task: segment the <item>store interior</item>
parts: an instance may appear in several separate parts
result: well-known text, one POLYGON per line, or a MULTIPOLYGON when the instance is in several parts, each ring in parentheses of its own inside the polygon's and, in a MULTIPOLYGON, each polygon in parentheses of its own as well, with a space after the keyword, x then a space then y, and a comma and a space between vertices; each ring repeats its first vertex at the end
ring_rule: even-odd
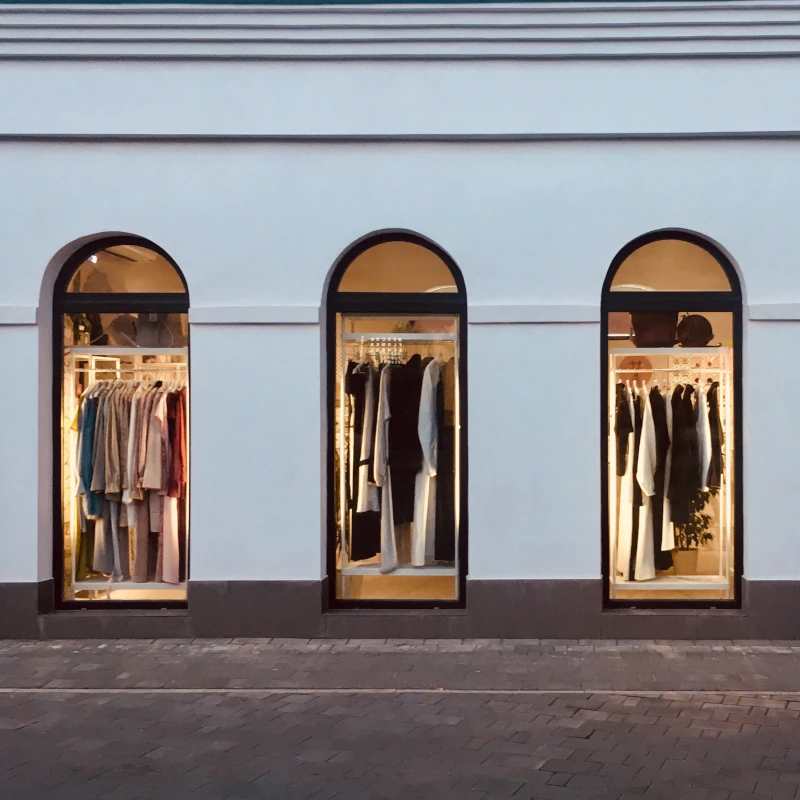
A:
MULTIPOLYGON (((459 316, 452 314, 336 314, 335 409, 334 415, 336 550, 335 592, 338 600, 413 601, 458 601, 460 476, 459 316)), ((445 263, 431 251, 414 243, 394 241, 368 248, 349 265, 338 286, 341 292, 448 294, 457 291, 454 279, 445 263)))
POLYGON ((107 312, 95 301, 106 294, 185 293, 182 279, 166 257, 145 247, 119 244, 88 255, 71 276, 67 289, 74 307, 85 303, 86 311, 68 311, 61 316, 63 342, 61 440, 63 564, 62 601, 185 602, 188 570, 189 412, 188 378, 189 350, 188 314, 146 310, 133 303, 130 312, 107 312))
MULTIPOLYGON (((608 428, 610 599, 622 601, 732 601, 735 589, 734 380, 734 314, 727 311, 640 311, 611 311, 608 316, 608 428)), ((639 248, 621 265, 612 282, 611 292, 730 292, 730 281, 713 255, 691 242, 662 239, 639 248)))

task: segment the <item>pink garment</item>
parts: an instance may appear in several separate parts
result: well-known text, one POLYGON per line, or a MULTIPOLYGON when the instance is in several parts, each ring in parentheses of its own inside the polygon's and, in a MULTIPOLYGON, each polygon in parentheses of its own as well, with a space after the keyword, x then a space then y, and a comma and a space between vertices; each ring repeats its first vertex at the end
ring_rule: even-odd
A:
POLYGON ((163 507, 163 523, 159 551, 161 556, 162 572, 162 580, 167 583, 176 584, 180 583, 180 556, 179 537, 178 498, 170 497, 165 497, 163 507))

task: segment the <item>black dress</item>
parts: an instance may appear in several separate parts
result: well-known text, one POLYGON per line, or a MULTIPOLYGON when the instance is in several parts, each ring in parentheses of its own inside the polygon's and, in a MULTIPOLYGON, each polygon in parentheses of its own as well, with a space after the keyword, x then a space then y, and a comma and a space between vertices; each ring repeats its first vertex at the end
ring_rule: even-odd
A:
POLYGON ((629 575, 631 580, 635 579, 635 570, 638 547, 638 537, 640 510, 642 503, 642 492, 636 476, 643 421, 643 410, 641 397, 637 395, 634 400, 634 437, 633 470, 633 496, 631 548, 629 566, 629 575))
POLYGON ((672 396, 673 425, 671 471, 667 497, 670 498, 672 521, 678 527, 686 525, 691 517, 691 504, 700 489, 700 474, 699 455, 694 406, 692 400, 694 389, 688 384, 685 388, 677 387, 672 396))
POLYGON ((699 409, 695 406, 699 398, 693 386, 688 384, 684 389, 683 400, 686 412, 686 417, 689 428, 687 435, 687 440, 689 444, 690 460, 689 469, 687 475, 687 493, 690 500, 695 498, 703 485, 700 474, 700 450, 697 429, 697 421, 699 409))
POLYGON ((624 384, 620 383, 616 387, 615 431, 617 452, 616 463, 616 473, 619 478, 625 475, 627 466, 629 434, 633 432, 634 428, 624 384))
POLYGON ((422 451, 418 431, 419 410, 423 376, 420 355, 414 355, 404 365, 393 368, 389 401, 390 417, 388 435, 388 462, 391 472, 392 498, 395 525, 412 522, 414 514, 415 477, 422 465, 422 451))
POLYGON ((708 394, 709 418, 711 437, 711 459, 706 484, 710 488, 720 488, 723 467, 722 448, 724 441, 724 435, 721 424, 719 405, 719 382, 713 382, 708 394))
POLYGON ((653 539, 654 565, 657 570, 665 570, 672 567, 672 554, 670 550, 662 551, 661 547, 663 524, 663 511, 665 495, 665 472, 667 455, 670 443, 665 401, 658 388, 653 388, 650 393, 650 401, 654 424, 656 444, 656 467, 654 475, 654 494, 651 500, 653 519, 653 539))

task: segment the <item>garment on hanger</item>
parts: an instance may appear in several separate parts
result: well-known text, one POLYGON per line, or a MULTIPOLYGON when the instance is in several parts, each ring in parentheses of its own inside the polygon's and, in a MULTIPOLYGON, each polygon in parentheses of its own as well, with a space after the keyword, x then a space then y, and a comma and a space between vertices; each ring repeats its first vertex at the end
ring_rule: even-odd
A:
POLYGON ((374 468, 371 464, 375 433, 378 380, 378 373, 370 364, 358 365, 352 361, 348 365, 348 372, 345 379, 345 390, 351 400, 350 459, 348 470, 349 509, 352 528, 349 544, 349 560, 358 561, 374 557, 380 550, 380 490, 374 482, 374 468))
POLYGON ((696 407, 696 430, 698 445, 699 477, 698 475, 699 491, 704 492, 708 491, 707 480, 712 459, 712 440, 709 417, 709 412, 706 387, 701 385, 698 389, 696 407))
POLYGON ((711 458, 706 480, 709 488, 720 488, 723 468, 722 449, 724 442, 724 435, 720 417, 719 394, 719 383, 714 381, 708 392, 708 402, 709 424, 711 440, 711 458))
POLYGON ((630 557, 627 572, 630 580, 635 580, 638 550, 642 496, 641 486, 638 480, 638 470, 639 450, 643 425, 643 406, 640 394, 636 394, 633 401, 634 441, 632 470, 633 468, 632 495, 631 536, 630 557))
POLYGON ((692 476, 699 473, 699 463, 696 459, 696 430, 693 420, 690 385, 685 387, 679 385, 673 391, 671 403, 672 408, 673 430, 671 452, 671 466, 668 496, 670 502, 672 523, 679 526, 684 525, 689 521, 690 505, 696 480, 692 476), (688 394, 688 404, 684 397, 684 393, 688 394))
POLYGON ((441 369, 444 364, 443 359, 429 359, 424 369, 418 416, 418 435, 422 453, 422 464, 415 481, 415 497, 414 520, 412 540, 412 565, 417 566, 424 566, 426 562, 435 556, 435 540, 438 433, 437 406, 437 395, 441 378, 441 369))
POLYGON ((186 500, 187 460, 186 389, 173 386, 166 387, 160 382, 148 385, 140 381, 98 382, 87 391, 79 409, 76 461, 77 491, 83 510, 77 563, 79 579, 94 577, 93 573, 108 576, 115 581, 180 583, 185 578, 186 500))
POLYGON ((377 402, 379 383, 379 373, 369 363, 360 368, 364 377, 363 402, 363 418, 360 425, 361 434, 360 445, 356 452, 360 453, 358 464, 358 487, 356 511, 360 513, 368 512, 378 512, 380 507, 379 492, 374 479, 374 465, 372 457, 375 439, 377 402))
POLYGON ((615 418, 616 458, 616 470, 618 478, 623 476, 627 473, 629 451, 631 446, 629 435, 633 433, 633 420, 629 408, 629 403, 625 385, 619 382, 616 387, 615 418))
POLYGON ((638 524, 632 529, 637 534, 634 543, 635 560, 632 556, 631 571, 635 580, 648 580, 655 577, 653 537, 653 513, 652 498, 655 493, 655 484, 654 480, 657 458, 656 435, 651 403, 649 394, 643 389, 637 399, 641 407, 641 426, 639 430, 639 442, 637 447, 636 482, 639 488, 638 524))
POLYGON ((375 482, 381 489, 380 536, 381 550, 381 559, 380 572, 385 574, 393 571, 398 565, 398 558, 394 527, 395 523, 392 499, 392 472, 389 462, 389 427, 391 420, 391 405, 390 400, 392 388, 393 375, 397 368, 391 365, 386 365, 381 372, 377 413, 374 465, 375 482))
POLYGON ((617 534, 617 572, 621 573, 623 580, 630 580, 630 569, 633 527, 633 498, 635 433, 634 420, 635 411, 633 396, 625 390, 624 384, 617 386, 617 401, 615 423, 615 432, 617 439, 617 454, 624 454, 624 458, 617 460, 617 473, 621 479, 617 534), (624 463, 624 472, 619 472, 621 463, 624 463))
POLYGON ((348 562, 366 561, 380 554, 379 567, 382 573, 392 572, 401 564, 423 567, 439 560, 454 560, 456 535, 454 454, 457 416, 455 406, 455 362, 414 353, 403 363, 399 346, 391 352, 379 350, 375 361, 391 361, 376 368, 362 354, 361 361, 349 360, 342 376, 344 393, 344 434, 340 456, 345 474, 339 486, 344 486, 343 544, 348 562))
POLYGON ((455 561, 456 539, 456 483, 455 456, 457 411, 456 406, 456 358, 449 358, 441 369, 441 377, 437 390, 437 471, 436 490, 435 557, 437 561, 450 562, 455 561))
POLYGON ((392 472, 392 498, 395 525, 410 523, 414 517, 414 497, 416 476, 422 466, 422 450, 417 429, 423 376, 420 355, 414 354, 405 364, 393 367, 389 402, 390 408, 390 418, 388 432, 388 462, 392 472))
MULTIPOLYGON (((667 430, 667 437, 668 445, 666 454, 664 470, 662 523, 660 549, 662 553, 669 552, 671 562, 671 550, 675 547, 674 528, 672 520, 671 505, 668 495, 668 490, 670 483, 672 460, 673 422, 673 415, 672 398, 673 392, 671 388, 663 398, 664 402, 667 430)), ((658 567, 664 570, 668 567, 658 567)), ((659 563, 666 563, 665 559, 659 563)))
POLYGON ((690 384, 685 386, 683 396, 688 428, 687 435, 690 457, 690 467, 686 478, 687 492, 689 497, 693 499, 701 487, 700 470, 699 466, 700 460, 700 447, 697 432, 697 426, 699 409, 697 392, 694 386, 690 384))
POLYGON ((652 513, 652 530, 654 561, 655 569, 663 571, 672 567, 672 555, 670 551, 663 551, 664 508, 666 488, 666 466, 667 458, 670 447, 670 440, 666 402, 658 388, 654 387, 650 392, 649 397, 654 427, 654 434, 656 449, 656 456, 655 467, 653 474, 653 492, 651 497, 652 513))

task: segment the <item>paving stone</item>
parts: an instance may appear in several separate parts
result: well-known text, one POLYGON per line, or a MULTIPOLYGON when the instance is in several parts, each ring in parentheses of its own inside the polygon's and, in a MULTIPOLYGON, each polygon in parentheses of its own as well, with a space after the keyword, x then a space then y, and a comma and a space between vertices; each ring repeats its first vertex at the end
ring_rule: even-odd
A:
POLYGON ((191 796, 195 800, 245 800, 268 797, 282 800, 502 798, 549 800, 663 798, 673 800, 756 800, 800 797, 800 645, 664 642, 464 641, 430 640, 324 642, 292 639, 105 642, 0 642, 0 798, 162 800, 191 796))

